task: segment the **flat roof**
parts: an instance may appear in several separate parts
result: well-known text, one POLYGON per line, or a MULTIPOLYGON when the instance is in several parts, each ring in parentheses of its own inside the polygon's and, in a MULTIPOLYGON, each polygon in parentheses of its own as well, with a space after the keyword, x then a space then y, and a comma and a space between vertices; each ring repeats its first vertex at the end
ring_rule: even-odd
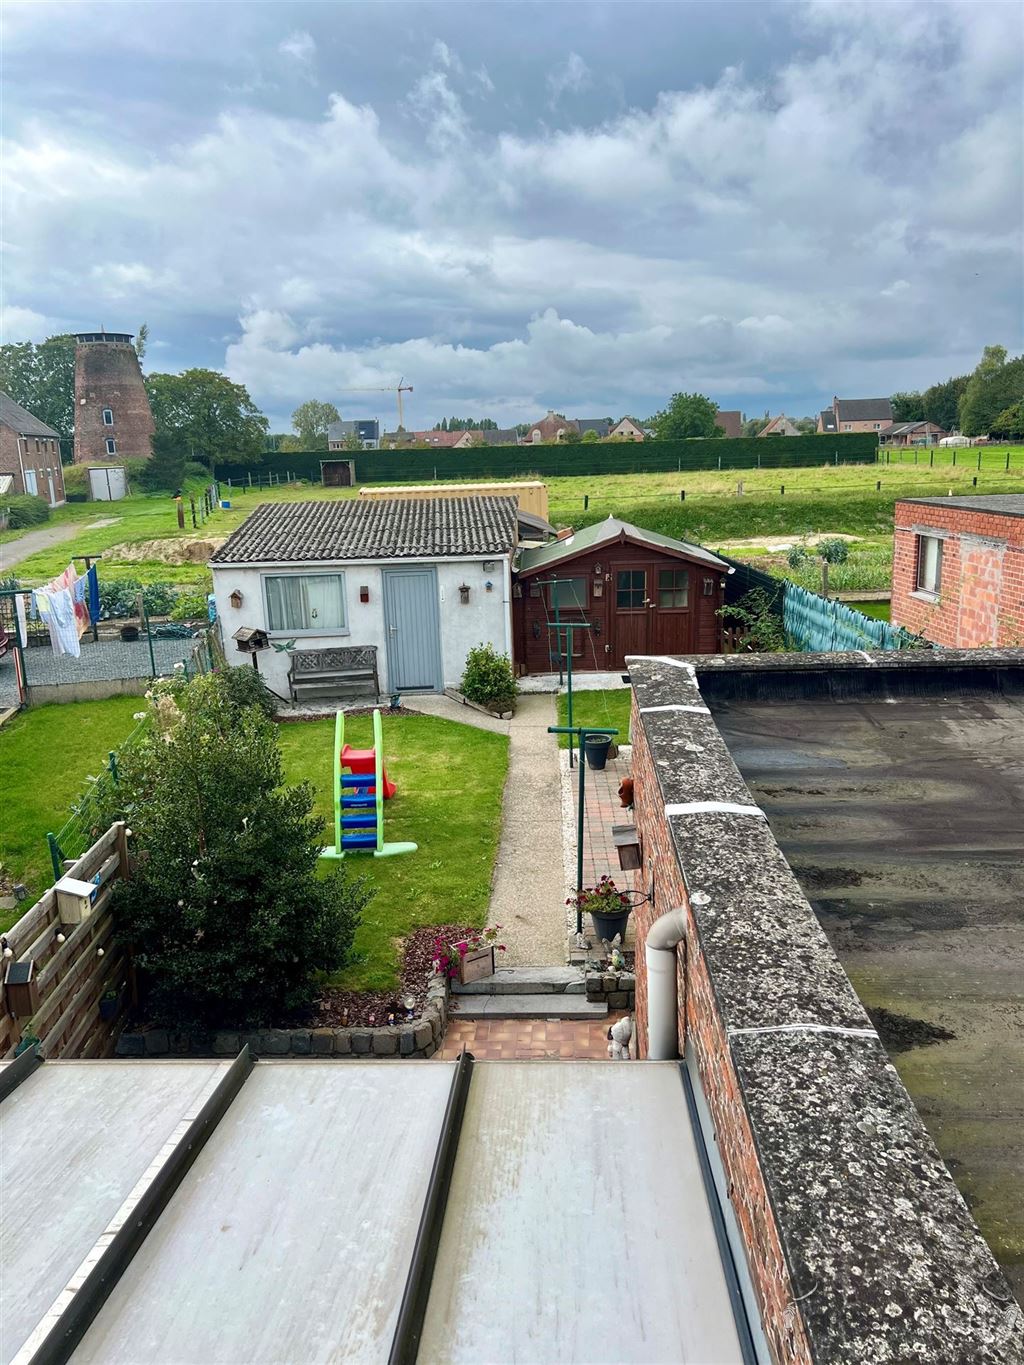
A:
POLYGON ((923 1119, 1017 1294, 1024 1296, 1024 950, 1024 697, 993 694, 857 701, 806 699, 712 703, 715 722, 851 980, 864 1001, 923 1119))
POLYGON ((896 503, 907 503, 939 507, 949 507, 967 511, 986 512, 997 515, 1016 516, 1024 516, 1024 494, 994 494, 990 495, 943 497, 898 498, 896 503))
POLYGON ((69 1357, 76 1362, 165 1365, 169 1362, 379 1362, 389 1359, 407 1292, 436 1157, 458 1084, 466 1098, 447 1204, 442 1193, 439 1255, 424 1284, 423 1361, 633 1362, 731 1365, 745 1360, 729 1277, 678 1063, 598 1067, 589 1062, 260 1061, 250 1066, 245 1055, 231 1064, 196 1060, 43 1062, 1 1104, 5 1146, 3 1362, 75 1340, 76 1313, 88 1324, 69 1357), (196 1141, 199 1102, 209 1134, 152 1221, 142 1211, 179 1154, 196 1141), (145 1236, 126 1265, 100 1261, 117 1227, 142 1227, 145 1236))

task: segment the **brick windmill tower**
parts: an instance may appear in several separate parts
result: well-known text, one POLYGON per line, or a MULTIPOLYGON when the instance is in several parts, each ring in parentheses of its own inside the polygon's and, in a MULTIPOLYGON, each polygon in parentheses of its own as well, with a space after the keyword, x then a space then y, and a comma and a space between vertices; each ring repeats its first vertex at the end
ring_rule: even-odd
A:
POLYGON ((78 464, 122 463, 128 459, 143 459, 151 457, 154 423, 132 334, 101 331, 76 334, 75 383, 74 462, 78 464))

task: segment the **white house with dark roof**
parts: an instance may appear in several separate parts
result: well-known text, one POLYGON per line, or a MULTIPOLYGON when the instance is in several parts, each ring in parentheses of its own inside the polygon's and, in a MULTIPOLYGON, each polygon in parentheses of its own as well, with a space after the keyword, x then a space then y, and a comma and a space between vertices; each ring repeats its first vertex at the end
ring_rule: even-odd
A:
POLYGON ((250 666, 250 655, 236 647, 235 631, 246 628, 267 632, 270 645, 259 654, 259 667, 270 687, 284 699, 289 696, 289 671, 296 653, 358 647, 375 649, 380 692, 438 691, 460 682, 468 650, 483 641, 511 655, 511 563, 518 541, 518 511, 515 497, 486 496, 439 499, 361 499, 260 505, 211 558, 213 586, 227 657, 232 664, 250 666))

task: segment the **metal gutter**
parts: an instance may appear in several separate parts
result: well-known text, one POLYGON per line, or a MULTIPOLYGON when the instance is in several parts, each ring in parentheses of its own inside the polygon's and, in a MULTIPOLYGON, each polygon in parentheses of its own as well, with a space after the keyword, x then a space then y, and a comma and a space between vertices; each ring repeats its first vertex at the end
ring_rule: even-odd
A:
POLYGON ((472 1054, 464 1049, 457 1060, 448 1100, 443 1118, 412 1257, 387 1365, 415 1365, 425 1317, 471 1079, 474 1059, 472 1054))
POLYGON ((31 1047, 20 1053, 6 1066, 0 1070, 0 1103, 6 1098, 43 1063, 43 1058, 39 1051, 39 1043, 34 1043, 31 1047))

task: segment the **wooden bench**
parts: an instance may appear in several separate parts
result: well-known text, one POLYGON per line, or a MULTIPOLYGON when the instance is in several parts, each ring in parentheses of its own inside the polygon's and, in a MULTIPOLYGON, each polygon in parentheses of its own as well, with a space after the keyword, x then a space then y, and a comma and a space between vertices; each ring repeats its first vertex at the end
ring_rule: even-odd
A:
POLYGON ((350 695, 372 694, 375 700, 380 694, 377 664, 377 651, 375 646, 337 647, 291 652, 288 679, 291 698, 297 702, 308 696, 336 697, 350 695))

